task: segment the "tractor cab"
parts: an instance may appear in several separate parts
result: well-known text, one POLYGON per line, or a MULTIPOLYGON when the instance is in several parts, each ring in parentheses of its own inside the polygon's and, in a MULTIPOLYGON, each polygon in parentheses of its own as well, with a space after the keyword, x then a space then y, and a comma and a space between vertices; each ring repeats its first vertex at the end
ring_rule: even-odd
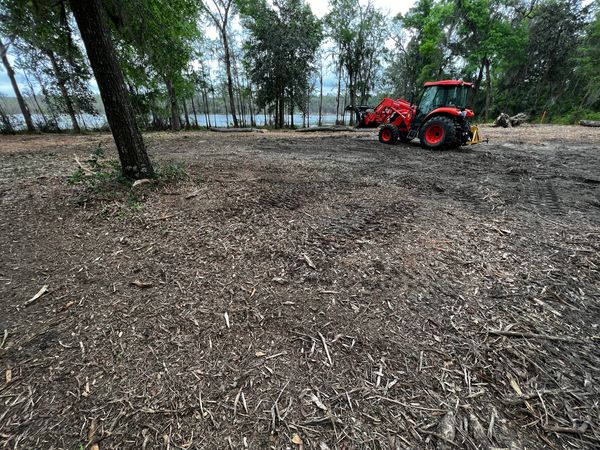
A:
POLYGON ((472 83, 467 83, 455 80, 446 80, 442 81, 425 83, 416 110, 414 118, 411 124, 411 128, 419 128, 432 113, 440 108, 447 108, 453 111, 446 111, 454 115, 455 112, 466 110, 468 93, 472 87, 472 83))

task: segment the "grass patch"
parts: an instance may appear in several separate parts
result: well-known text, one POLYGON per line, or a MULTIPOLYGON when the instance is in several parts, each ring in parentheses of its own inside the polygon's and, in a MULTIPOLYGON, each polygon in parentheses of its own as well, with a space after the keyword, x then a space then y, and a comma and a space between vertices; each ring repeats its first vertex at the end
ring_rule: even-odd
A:
POLYGON ((86 207, 94 203, 108 204, 113 203, 119 204, 128 213, 142 210, 144 201, 149 193, 162 186, 191 179, 183 164, 172 161, 154 164, 155 172, 155 178, 148 183, 138 186, 134 186, 134 180, 128 179, 122 175, 119 160, 106 159, 104 151, 99 145, 86 161, 77 161, 79 167, 67 178, 67 183, 78 187, 78 193, 77 204, 86 207))
POLYGON ((155 174, 157 179, 164 182, 171 182, 184 181, 189 179, 189 176, 185 167, 183 164, 171 161, 164 164, 155 164, 155 174))
POLYGON ((600 121, 600 112, 582 108, 579 108, 572 110, 565 114, 560 116, 553 116, 550 122, 556 124, 568 125, 573 124, 577 124, 581 120, 585 120, 600 121))

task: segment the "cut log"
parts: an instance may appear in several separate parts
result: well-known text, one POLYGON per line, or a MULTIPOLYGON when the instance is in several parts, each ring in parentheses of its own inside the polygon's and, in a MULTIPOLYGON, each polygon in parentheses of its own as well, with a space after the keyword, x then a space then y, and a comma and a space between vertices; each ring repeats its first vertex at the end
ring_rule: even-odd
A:
POLYGON ((223 132, 227 133, 240 132, 258 132, 263 133, 267 131, 263 129, 253 128, 224 128, 210 127, 209 130, 215 132, 223 132))
POLYGON ((582 120, 579 123, 580 125, 588 127, 600 127, 600 121, 582 120))
POLYGON ((529 120, 529 116, 526 114, 521 112, 511 117, 510 118, 510 122, 513 127, 518 126, 523 123, 524 123, 529 120))
POLYGON ((335 126, 331 127, 321 126, 322 127, 316 126, 318 127, 301 128, 294 130, 297 132, 339 132, 343 131, 348 132, 354 132, 361 131, 353 127, 335 126))

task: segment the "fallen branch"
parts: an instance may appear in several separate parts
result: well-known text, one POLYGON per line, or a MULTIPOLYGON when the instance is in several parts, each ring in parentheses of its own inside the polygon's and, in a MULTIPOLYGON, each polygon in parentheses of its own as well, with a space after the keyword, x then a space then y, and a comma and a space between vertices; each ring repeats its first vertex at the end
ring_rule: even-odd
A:
POLYGON ((319 332, 318 334, 321 340, 326 353, 327 358, 329 362, 330 366, 333 366, 333 362, 329 352, 328 345, 327 347, 326 341, 323 335, 319 332))
POLYGON ((24 307, 27 307, 38 299, 48 291, 48 285, 44 285, 34 296, 23 304, 24 307))
POLYGON ((339 132, 343 131, 350 132, 356 132, 360 130, 352 127, 346 127, 336 126, 330 127, 322 126, 320 127, 318 126, 316 127, 301 128, 294 130, 297 132, 318 132, 322 131, 331 132, 339 132))
POLYGON ((494 335, 498 335, 512 337, 529 338, 534 339, 538 339, 563 342, 580 343, 584 344, 588 343, 587 341, 575 338, 568 336, 562 336, 550 335, 531 333, 525 333, 508 331, 496 330, 487 330, 490 334, 494 335))
POLYGON ((211 127, 210 126, 209 131, 218 132, 235 133, 233 132, 265 132, 265 130, 256 128, 224 128, 211 127))

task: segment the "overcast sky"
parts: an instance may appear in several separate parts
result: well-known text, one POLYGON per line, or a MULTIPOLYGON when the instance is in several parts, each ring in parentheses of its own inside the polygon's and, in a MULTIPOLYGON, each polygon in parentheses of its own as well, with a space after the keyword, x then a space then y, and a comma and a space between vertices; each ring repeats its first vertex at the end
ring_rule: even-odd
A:
MULTIPOLYGON (((373 4, 377 7, 390 14, 390 18, 401 12, 404 13, 413 5, 414 0, 372 0, 373 4)), ((9 80, 4 69, 3 65, 0 65, 0 93, 8 96, 13 97, 14 93, 9 80)), ((307 0, 316 16, 322 18, 328 11, 328 1, 314 0, 307 0)), ((17 73, 17 80, 22 90, 26 87, 25 81, 21 74, 17 73)), ((9 59, 12 63, 14 61, 9 51, 9 59)), ((361 0, 361 3, 366 3, 366 0, 361 0)), ((325 90, 330 90, 328 85, 325 90)))

